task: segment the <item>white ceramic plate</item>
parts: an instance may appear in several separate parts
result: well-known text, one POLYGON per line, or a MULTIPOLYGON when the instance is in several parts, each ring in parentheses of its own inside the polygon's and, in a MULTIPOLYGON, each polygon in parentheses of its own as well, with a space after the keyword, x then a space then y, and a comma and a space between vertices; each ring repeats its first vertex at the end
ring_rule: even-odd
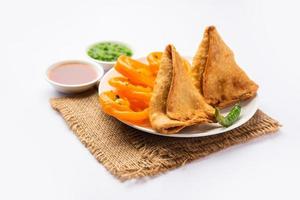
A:
MULTIPOLYGON (((185 128, 178 133, 174 134, 162 134, 157 132, 151 128, 134 125, 126 122, 122 122, 136 129, 149 133, 157 135, 172 137, 200 137, 214 135, 222 133, 236 128, 247 122, 250 118, 254 115, 258 108, 258 95, 250 100, 242 102, 241 105, 242 109, 240 117, 237 122, 235 122, 231 127, 225 128, 216 123, 208 124, 196 125, 185 128)), ((113 67, 102 78, 98 88, 99 94, 104 91, 110 90, 114 89, 108 83, 109 79, 113 77, 120 76, 120 75, 113 67)), ((223 114, 227 114, 231 108, 227 108, 220 111, 223 114)), ((145 58, 138 59, 144 62, 145 58)), ((191 58, 187 57, 189 60, 191 58)))

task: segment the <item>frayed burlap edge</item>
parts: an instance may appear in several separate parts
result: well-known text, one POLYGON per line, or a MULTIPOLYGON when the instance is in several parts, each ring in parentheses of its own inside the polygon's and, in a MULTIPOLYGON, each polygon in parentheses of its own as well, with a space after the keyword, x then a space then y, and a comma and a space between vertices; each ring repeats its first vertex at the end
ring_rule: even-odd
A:
POLYGON ((103 164, 103 165, 109 172, 122 181, 128 180, 122 176, 123 172, 118 170, 117 169, 106 157, 104 153, 99 149, 98 149, 96 144, 95 143, 92 138, 90 138, 88 134, 81 128, 80 123, 77 118, 75 114, 64 105, 59 103, 59 99, 51 99, 50 102, 51 106, 61 114, 70 128, 75 134, 79 139, 81 142, 90 152, 96 159, 99 162, 103 164))
MULTIPOLYGON (((178 157, 175 152, 171 152, 163 148, 158 148, 150 146, 147 142, 149 137, 154 137, 154 139, 162 140, 164 137, 158 136, 149 136, 149 134, 134 130, 127 133, 131 139, 131 144, 127 145, 133 145, 141 152, 143 159, 137 161, 134 166, 124 166, 121 168, 115 166, 106 156, 102 149, 101 150, 94 141, 81 127, 80 122, 75 113, 66 106, 62 99, 52 99, 50 102, 52 107, 61 114, 71 129, 85 146, 99 162, 103 164, 106 169, 120 180, 123 181, 131 179, 135 179, 148 176, 154 176, 175 168, 177 168, 198 158, 204 157, 210 154, 227 148, 234 145, 244 143, 260 136, 273 133, 279 129, 280 125, 277 121, 271 118, 259 110, 255 115, 256 117, 241 127, 219 135, 206 137, 205 143, 201 142, 201 138, 190 138, 186 139, 178 138, 173 138, 177 141, 175 149, 178 148, 182 151, 186 152, 185 156, 178 157), (178 140, 186 140, 185 144, 182 146, 178 140), (256 126, 258 122, 260 126, 256 126)), ((170 140, 171 138, 164 138, 170 140)))
MULTIPOLYGON (((195 144, 201 140, 201 138, 193 138, 185 139, 187 143, 185 143, 183 147, 189 156, 187 156, 182 159, 177 157, 176 152, 172 153, 164 149, 158 149, 149 147, 145 145, 145 135, 141 134, 137 136, 133 136, 134 145, 140 150, 144 152, 145 159, 148 164, 153 166, 151 168, 147 167, 143 167, 145 160, 141 164, 141 169, 137 171, 129 170, 120 171, 121 179, 125 179, 125 180, 143 177, 146 176, 154 176, 172 169, 174 169, 184 165, 192 161, 209 155, 227 148, 238 144, 242 144, 248 142, 261 136, 272 134, 279 130, 281 126, 279 122, 269 117, 260 110, 256 111, 256 115, 263 115, 268 118, 266 118, 260 121, 260 127, 256 129, 250 127, 244 126, 222 134, 213 136, 208 136, 204 138, 213 138, 207 142, 197 145, 195 144), (153 156, 157 156, 155 155, 159 155, 160 159, 155 159, 153 164, 153 156), (231 134, 235 132, 239 134, 232 137, 231 134)), ((183 140, 180 137, 179 140, 183 140)))

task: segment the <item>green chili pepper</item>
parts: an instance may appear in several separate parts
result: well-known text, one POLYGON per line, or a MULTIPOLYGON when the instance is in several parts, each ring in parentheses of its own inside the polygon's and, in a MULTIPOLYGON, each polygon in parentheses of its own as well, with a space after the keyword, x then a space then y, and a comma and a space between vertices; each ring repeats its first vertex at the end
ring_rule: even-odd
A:
POLYGON ((220 112, 218 108, 215 108, 215 117, 219 124, 220 124, 225 127, 229 127, 230 126, 235 122, 237 121, 240 115, 241 111, 241 106, 238 104, 236 104, 225 117, 220 114, 220 112))

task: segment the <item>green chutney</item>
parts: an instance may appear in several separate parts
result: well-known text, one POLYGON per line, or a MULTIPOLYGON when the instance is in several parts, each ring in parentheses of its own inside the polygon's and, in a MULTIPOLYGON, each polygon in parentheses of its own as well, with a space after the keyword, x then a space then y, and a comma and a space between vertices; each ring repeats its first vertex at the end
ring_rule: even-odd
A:
POLYGON ((102 43, 98 43, 92 46, 88 49, 87 53, 91 58, 102 61, 107 61, 109 62, 116 61, 120 55, 132 56, 133 53, 131 49, 128 47, 126 45, 115 42, 100 42, 102 43))

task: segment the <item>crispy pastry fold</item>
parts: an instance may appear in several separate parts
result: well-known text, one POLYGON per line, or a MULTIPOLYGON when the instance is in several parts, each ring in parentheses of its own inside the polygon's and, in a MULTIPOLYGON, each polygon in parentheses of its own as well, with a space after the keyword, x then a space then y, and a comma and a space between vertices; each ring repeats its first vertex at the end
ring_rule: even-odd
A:
POLYGON ((214 118, 214 109, 204 101, 205 100, 194 85, 182 58, 177 52, 174 46, 168 44, 163 55, 150 103, 150 111, 149 116, 152 127, 159 132, 168 134, 175 133, 187 126, 194 125, 192 124, 211 122, 214 118))
POLYGON ((239 101, 248 99, 256 95, 258 89, 258 85, 248 77, 246 73, 239 67, 235 61, 233 52, 231 50, 224 42, 218 33, 215 27, 211 26, 206 28, 202 41, 194 57, 192 65, 192 72, 191 72, 193 79, 195 85, 204 97, 208 104, 222 108, 239 101))

